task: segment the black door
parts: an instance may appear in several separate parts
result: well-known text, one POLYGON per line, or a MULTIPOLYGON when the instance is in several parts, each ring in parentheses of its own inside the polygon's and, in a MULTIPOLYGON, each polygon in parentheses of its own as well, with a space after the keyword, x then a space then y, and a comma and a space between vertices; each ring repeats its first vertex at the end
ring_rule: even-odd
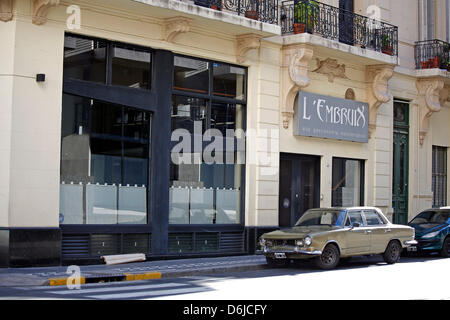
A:
POLYGON ((406 224, 408 219, 408 177, 409 171, 408 167, 409 161, 409 107, 408 103, 399 101, 394 101, 394 115, 393 160, 393 187, 392 204, 394 211, 393 222, 399 224, 406 224))
POLYGON ((354 24, 353 20, 354 16, 353 11, 354 13, 354 4, 353 0, 339 0, 339 41, 346 44, 353 45, 354 43, 354 24))
POLYGON ((320 157, 289 154, 281 154, 280 159, 280 172, 279 195, 279 227, 292 227, 305 211, 311 208, 320 207, 320 157))

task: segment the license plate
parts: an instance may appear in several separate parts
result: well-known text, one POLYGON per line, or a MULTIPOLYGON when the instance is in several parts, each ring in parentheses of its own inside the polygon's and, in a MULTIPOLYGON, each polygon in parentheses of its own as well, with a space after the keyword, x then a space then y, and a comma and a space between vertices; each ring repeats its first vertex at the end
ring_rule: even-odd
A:
POLYGON ((407 251, 410 252, 416 252, 417 251, 417 247, 413 246, 409 246, 411 247, 407 247, 407 251))
POLYGON ((284 259, 286 258, 286 254, 284 253, 275 253, 275 258, 280 259, 284 259))

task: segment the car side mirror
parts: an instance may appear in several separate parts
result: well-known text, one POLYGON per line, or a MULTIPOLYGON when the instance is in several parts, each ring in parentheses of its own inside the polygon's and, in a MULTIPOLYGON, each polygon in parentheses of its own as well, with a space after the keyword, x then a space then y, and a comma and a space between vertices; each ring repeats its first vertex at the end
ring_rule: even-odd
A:
POLYGON ((355 222, 353 223, 352 224, 352 228, 359 227, 360 227, 360 223, 359 222, 355 222))

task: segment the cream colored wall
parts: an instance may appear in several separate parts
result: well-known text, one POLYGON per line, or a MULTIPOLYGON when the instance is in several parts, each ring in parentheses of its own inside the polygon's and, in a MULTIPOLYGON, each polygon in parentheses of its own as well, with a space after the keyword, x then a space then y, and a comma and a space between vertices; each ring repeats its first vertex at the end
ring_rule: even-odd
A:
POLYGON ((11 134, 12 104, 14 79, 14 58, 15 30, 15 22, 10 22, 12 23, 0 25, 0 39, 2 39, 2 48, 0 51, 0 61, 3 61, 0 65, 0 86, 1 90, 0 99, 0 226, 8 226, 9 222, 9 200, 10 188, 11 134))
POLYGON ((59 154, 61 119, 62 69, 61 65, 63 48, 63 30, 51 22, 43 26, 37 26, 30 23, 29 17, 19 16, 14 23, 15 29, 12 88, 10 136, 11 135, 9 196, 9 218, 7 224, 11 227, 58 226, 59 170, 59 154), (35 78, 37 73, 46 73, 46 81, 41 84, 36 82, 35 78))

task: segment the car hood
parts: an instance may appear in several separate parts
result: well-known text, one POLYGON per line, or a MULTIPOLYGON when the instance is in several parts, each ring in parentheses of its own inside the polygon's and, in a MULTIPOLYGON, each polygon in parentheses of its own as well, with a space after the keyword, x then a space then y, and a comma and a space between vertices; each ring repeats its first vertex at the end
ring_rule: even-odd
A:
POLYGON ((409 224, 409 226, 413 227, 415 230, 415 234, 420 237, 421 236, 428 233, 441 230, 443 228, 448 227, 448 224, 425 223, 424 223, 422 224, 409 224))
POLYGON ((298 227, 293 227, 291 228, 278 230, 263 234, 261 238, 268 239, 281 239, 285 240, 290 239, 297 239, 306 237, 308 235, 312 236, 315 234, 321 233, 333 230, 340 229, 340 227, 332 226, 302 226, 298 227))

